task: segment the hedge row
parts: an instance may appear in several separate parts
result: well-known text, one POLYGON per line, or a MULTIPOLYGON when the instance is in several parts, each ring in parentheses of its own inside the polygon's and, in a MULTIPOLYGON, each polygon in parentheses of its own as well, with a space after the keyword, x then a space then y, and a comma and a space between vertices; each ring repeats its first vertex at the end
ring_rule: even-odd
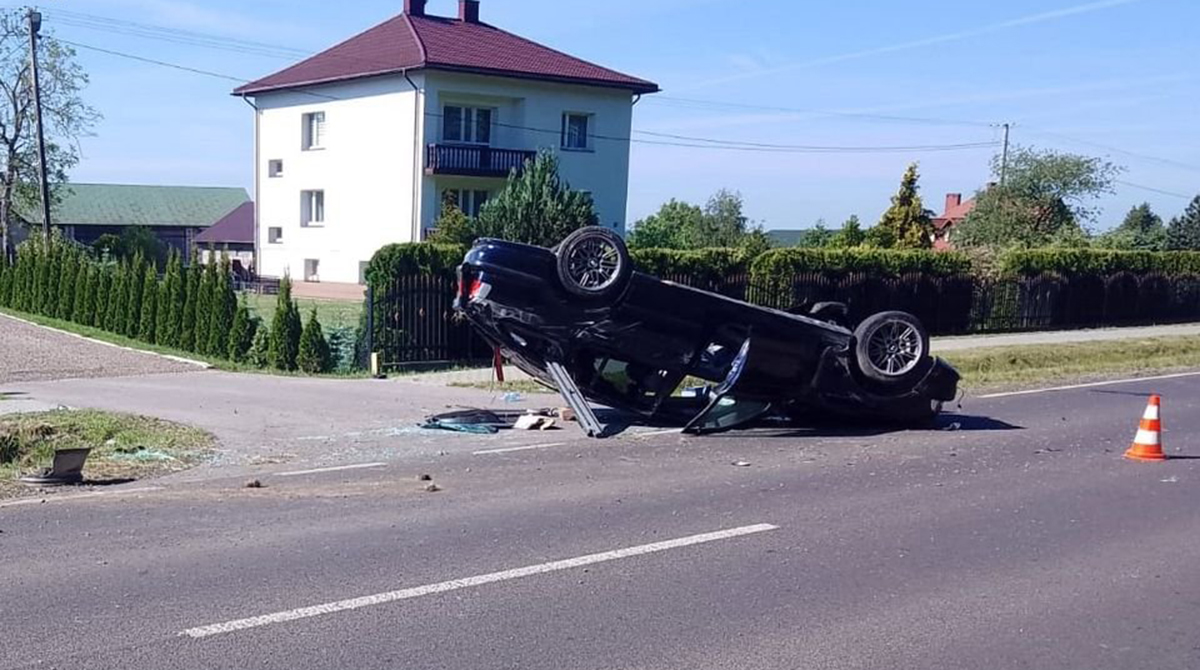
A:
POLYGON ((1137 274, 1155 273, 1171 276, 1200 275, 1200 252, 1192 251, 1151 252, 1145 251, 1118 251, 1083 249, 1031 249, 1010 251, 1001 255, 998 260, 998 268, 1001 274, 1013 276, 1033 276, 1050 273, 1066 276, 1103 276, 1126 272, 1137 274))
POLYGON ((285 279, 281 288, 274 330, 260 325, 244 303, 239 304, 232 286, 231 262, 225 256, 220 262, 184 268, 179 254, 172 252, 161 278, 156 265, 140 257, 117 264, 97 262, 84 248, 55 236, 48 241, 34 237, 19 248, 15 264, 9 266, 0 258, 0 306, 19 311, 68 321, 148 343, 175 348, 205 356, 292 370, 306 362, 309 373, 323 371, 329 367, 328 345, 315 341, 308 343, 309 354, 305 360, 298 309, 290 297, 290 282, 285 279))

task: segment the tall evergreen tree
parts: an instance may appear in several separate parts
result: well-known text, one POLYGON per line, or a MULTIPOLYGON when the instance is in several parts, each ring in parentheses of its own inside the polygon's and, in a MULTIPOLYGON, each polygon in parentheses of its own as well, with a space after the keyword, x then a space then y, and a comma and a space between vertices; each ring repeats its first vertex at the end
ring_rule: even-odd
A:
POLYGON ((176 251, 172 251, 168 263, 164 283, 164 298, 159 304, 160 320, 162 324, 159 336, 159 342, 176 348, 179 344, 180 321, 182 317, 184 304, 185 292, 180 254, 176 251))
POLYGON ((203 268, 196 308, 195 349, 199 354, 212 354, 210 347, 210 339, 214 318, 215 299, 217 287, 217 275, 215 259, 210 254, 210 260, 203 268))
POLYGON ((1167 227, 1167 247, 1171 250, 1183 250, 1200 251, 1200 196, 1196 196, 1191 202, 1183 214, 1173 219, 1167 227))
POLYGON ((255 337, 258 324, 252 316, 244 299, 238 303, 228 339, 226 355, 231 361, 238 363, 246 362, 248 354, 255 337))
POLYGON ((158 295, 156 299, 156 309, 155 342, 161 345, 174 346, 169 330, 172 311, 171 300, 172 294, 171 285, 174 280, 174 271, 176 260, 176 253, 173 249, 169 252, 167 262, 165 267, 164 276, 158 287, 158 295))
MULTIPOLYGON (((209 329, 207 349, 210 355, 217 356, 227 356, 228 346, 231 330, 237 309, 237 299, 232 287, 232 267, 228 254, 222 254, 215 281, 212 299, 212 313, 209 329)), ((215 258, 210 264, 217 265, 215 258)))
POLYGON ((121 333, 131 338, 137 338, 140 324, 144 270, 146 263, 145 259, 139 253, 129 267, 129 273, 126 279, 126 299, 124 316, 121 322, 121 333))
POLYGON ((122 261, 116 267, 111 285, 111 293, 105 317, 105 329, 114 333, 122 333, 128 300, 127 286, 130 270, 128 261, 122 261))
POLYGON ((144 267, 141 293, 142 301, 137 336, 139 340, 152 344, 156 343, 157 309, 157 300, 159 292, 159 284, 154 263, 147 263, 144 267))
POLYGON ((0 253, 0 306, 8 307, 11 291, 11 286, 14 274, 14 269, 9 266, 2 253, 0 253))
POLYGON ((44 250, 42 276, 42 282, 39 292, 37 303, 37 312, 46 316, 53 316, 55 311, 57 295, 56 289, 61 271, 61 264, 57 250, 57 246, 52 238, 50 244, 46 245, 44 250))
POLYGON ((302 331, 302 326, 298 308, 291 297, 291 280, 286 274, 281 282, 275 312, 272 320, 270 346, 268 355, 272 366, 280 370, 290 371, 296 369, 299 344, 302 331))
POLYGON ((72 311, 72 320, 76 323, 87 326, 91 326, 94 320, 95 303, 97 286, 96 286, 98 271, 93 263, 88 263, 81 268, 76 290, 76 298, 72 311))
POLYGON ((194 261, 188 268, 186 274, 185 302, 180 320, 180 327, 178 335, 178 346, 182 349, 196 352, 197 305, 200 294, 200 286, 202 282, 202 267, 194 261))
POLYGON ((108 310, 113 291, 113 272, 111 268, 106 266, 101 266, 97 272, 95 303, 95 310, 92 316, 91 326, 102 329, 106 328, 108 310))
POLYGON ((559 177, 557 159, 552 152, 542 151, 534 159, 527 159, 522 170, 513 170, 504 188, 483 206, 476 221, 475 233, 482 237, 492 237, 552 247, 577 228, 599 224, 591 194, 573 189, 559 177))
POLYGON ((62 252, 61 268, 55 312, 54 316, 60 319, 67 320, 71 319, 77 280, 80 264, 78 260, 73 253, 64 248, 62 252))
POLYGON ((327 372, 331 366, 329 346, 317 316, 316 307, 311 310, 309 318, 303 328, 297 354, 297 367, 302 371, 308 374, 317 374, 327 372))
POLYGON ((919 175, 917 163, 912 163, 906 170, 899 190, 892 198, 892 204, 882 217, 878 225, 891 233, 895 240, 896 248, 923 249, 932 247, 932 226, 930 212, 926 210, 919 194, 919 175))

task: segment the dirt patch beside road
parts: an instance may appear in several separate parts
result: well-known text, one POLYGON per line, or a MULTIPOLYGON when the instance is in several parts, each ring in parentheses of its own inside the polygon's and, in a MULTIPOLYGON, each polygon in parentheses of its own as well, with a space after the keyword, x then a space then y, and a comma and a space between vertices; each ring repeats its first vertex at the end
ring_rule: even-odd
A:
POLYGON ((40 327, 0 314, 0 384, 67 379, 132 376, 200 370, 195 366, 171 360, 152 354, 132 351, 91 341, 69 334, 40 327))

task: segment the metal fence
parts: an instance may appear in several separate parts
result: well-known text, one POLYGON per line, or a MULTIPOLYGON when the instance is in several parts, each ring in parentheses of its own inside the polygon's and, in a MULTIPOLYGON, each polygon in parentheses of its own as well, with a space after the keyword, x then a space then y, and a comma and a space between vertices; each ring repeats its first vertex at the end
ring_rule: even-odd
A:
POLYGON ((381 353, 385 369, 408 364, 434 362, 460 362, 484 360, 491 357, 491 347, 469 325, 454 313, 452 306, 456 291, 456 279, 438 275, 418 274, 397 276, 386 287, 371 286, 368 290, 368 331, 371 335, 368 350, 381 353))
MULTIPOLYGON (((852 321, 883 310, 903 310, 915 314, 934 335, 1007 332, 1200 321, 1200 277, 1122 273, 1106 276, 1069 278, 1051 274, 1018 279, 993 280, 967 276, 939 277, 917 274, 886 278, 863 273, 808 273, 753 283, 745 274, 726 277, 671 275, 663 279, 768 307, 803 312, 806 307, 827 300, 847 303, 852 321)), ((371 350, 381 352, 386 366, 435 361, 481 361, 491 358, 487 343, 466 323, 456 318, 451 307, 456 288, 453 277, 414 275, 397 277, 388 287, 373 287, 370 294, 373 341, 371 350)))

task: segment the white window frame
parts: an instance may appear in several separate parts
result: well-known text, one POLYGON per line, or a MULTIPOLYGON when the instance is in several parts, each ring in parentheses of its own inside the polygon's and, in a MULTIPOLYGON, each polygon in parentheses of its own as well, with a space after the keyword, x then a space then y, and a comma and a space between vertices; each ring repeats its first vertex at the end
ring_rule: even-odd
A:
POLYGON ((268 244, 283 244, 284 237, 283 234, 283 228, 279 226, 272 226, 267 229, 268 244))
POLYGON ((326 115, 324 111, 315 111, 302 114, 302 149, 306 151, 321 150, 325 148, 326 130, 326 115))
POLYGON ((443 143, 483 146, 491 146, 495 131, 497 112, 495 108, 460 104, 444 104, 442 110, 442 139, 443 143), (488 137, 484 140, 479 140, 478 125, 479 115, 484 112, 488 114, 487 125, 487 133, 488 137), (453 126, 450 111, 453 108, 461 111, 457 121, 457 138, 452 138, 450 130, 453 126))
POLYGON ((562 121, 560 143, 561 148, 568 151, 593 151, 593 139, 595 114, 581 112, 563 112, 562 121), (572 121, 576 119, 580 119, 584 122, 582 145, 571 141, 573 137, 577 137, 577 133, 573 133, 572 121))
POLYGON ((320 259, 312 259, 306 258, 304 261, 304 282, 319 283, 320 281, 320 259))
POLYGON ((441 198, 439 202, 445 203, 447 194, 453 194, 455 202, 459 209, 469 216, 476 217, 484 204, 494 196, 493 192, 483 189, 461 188, 444 188, 441 192, 441 198), (481 202, 480 193, 484 196, 481 202))
POLYGON ((284 172, 284 163, 282 159, 272 159, 268 161, 268 174, 269 178, 279 178, 283 176, 284 172))
POLYGON ((301 227, 323 227, 325 223, 325 191, 321 189, 307 189, 301 191, 301 227))

